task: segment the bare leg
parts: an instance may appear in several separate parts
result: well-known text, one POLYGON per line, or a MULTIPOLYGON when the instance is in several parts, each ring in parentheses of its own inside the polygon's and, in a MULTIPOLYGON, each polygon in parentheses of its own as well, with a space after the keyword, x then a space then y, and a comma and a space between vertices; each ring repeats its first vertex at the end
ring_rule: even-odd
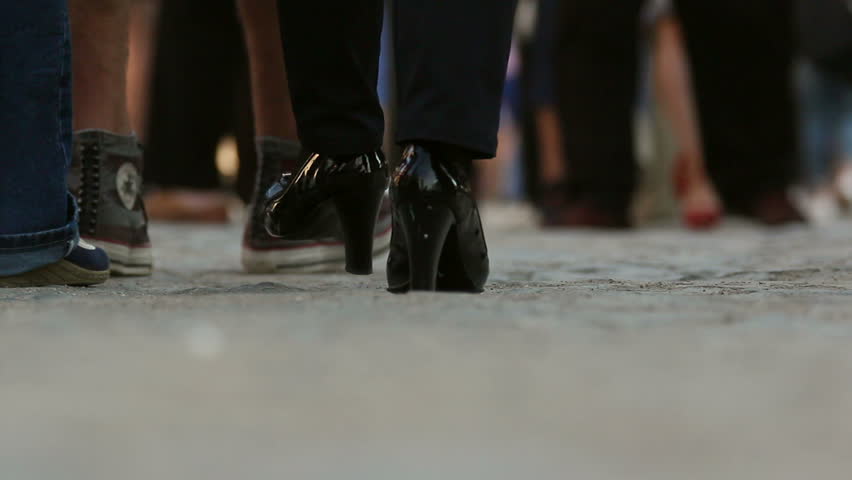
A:
POLYGON ((541 180, 544 185, 553 185, 564 181, 566 176, 562 134, 558 114, 555 108, 551 106, 543 106, 536 113, 536 123, 538 127, 538 143, 540 151, 541 171, 541 180))
POLYGON ((539 178, 541 186, 539 197, 539 203, 542 215, 542 224, 546 227, 555 227, 563 225, 562 214, 566 207, 567 199, 566 185, 568 175, 566 163, 561 122, 556 108, 551 105, 542 105, 535 111, 535 120, 537 128, 537 140, 539 151, 539 178))
POLYGON ((144 143, 148 111, 148 104, 153 56, 156 46, 156 28, 159 0, 134 0, 131 13, 129 66, 127 76, 127 86, 128 108, 131 127, 144 143))
POLYGON ((478 176, 476 190, 477 197, 483 201, 501 200, 505 195, 507 173, 519 146, 514 123, 510 121, 504 121, 498 133, 498 147, 496 157, 488 162, 478 162, 474 163, 478 176))
POLYGON ((256 136, 295 139, 297 134, 288 88, 279 26, 276 0, 238 0, 238 5, 245 32, 245 37, 250 66, 256 136))
POLYGON ((656 31, 655 52, 655 78, 658 95, 666 115, 673 129, 680 150, 688 154, 700 169, 704 169, 701 141, 692 93, 692 88, 680 25, 672 16, 659 21, 656 31))
POLYGON ((655 49, 655 78, 660 101, 673 129, 679 151, 676 163, 676 179, 685 219, 689 226, 700 228, 709 227, 717 222, 721 209, 721 202, 718 194, 710 179, 705 165, 702 141, 693 96, 690 73, 680 25, 676 18, 669 16, 658 22, 655 49))
POLYGON ((74 144, 69 182, 72 190, 77 193, 80 215, 81 236, 107 252, 111 261, 112 273, 119 275, 150 275, 152 270, 152 252, 147 230, 147 219, 141 194, 142 186, 143 155, 136 136, 132 133, 127 104, 127 78, 131 0, 69 0, 72 29, 74 114, 74 144))
POLYGON ((130 0, 70 0, 70 9, 73 48, 74 130, 101 129, 120 134, 130 133, 130 122, 127 110, 126 81, 129 50, 130 0))

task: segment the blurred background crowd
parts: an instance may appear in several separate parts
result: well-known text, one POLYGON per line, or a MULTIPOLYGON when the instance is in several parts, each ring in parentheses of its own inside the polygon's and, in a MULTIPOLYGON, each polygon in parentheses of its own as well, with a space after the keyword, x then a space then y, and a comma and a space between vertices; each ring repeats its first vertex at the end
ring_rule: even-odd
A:
MULTIPOLYGON (((528 206, 542 226, 550 228, 630 228, 678 218, 688 229, 711 229, 728 216, 742 216, 772 226, 805 221, 824 226, 843 216, 852 201, 852 1, 842 0, 520 0, 497 160, 479 163, 477 187, 481 198, 487 202, 511 202, 528 206)), ((252 109, 263 108, 264 99, 253 99, 247 44, 253 37, 244 35, 236 0, 137 0, 133 8, 128 96, 132 126, 146 146, 146 203, 152 220, 228 222, 232 211, 250 199, 255 175, 255 132, 252 109)), ((393 81, 388 26, 380 89, 391 120, 393 116, 393 81)), ((295 123, 290 117, 281 120, 295 139, 295 123)))

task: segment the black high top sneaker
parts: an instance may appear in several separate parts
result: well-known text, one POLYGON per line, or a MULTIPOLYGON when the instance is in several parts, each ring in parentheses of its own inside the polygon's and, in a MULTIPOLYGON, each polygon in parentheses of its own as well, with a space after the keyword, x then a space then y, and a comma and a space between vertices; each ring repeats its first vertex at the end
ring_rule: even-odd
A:
MULTIPOLYGON (((321 205, 314 213, 311 223, 302 233, 303 238, 280 238, 271 236, 265 228, 264 197, 267 190, 281 178, 298 170, 303 163, 304 155, 297 143, 273 137, 266 137, 257 139, 258 165, 256 183, 249 211, 249 218, 244 231, 242 250, 242 263, 245 270, 250 273, 301 272, 339 272, 345 268, 345 250, 343 242, 343 235, 338 216, 332 202, 321 205)), ((387 250, 390 242, 391 212, 389 197, 385 195, 376 224, 373 251, 377 255, 387 250)))
POLYGON ((100 130, 83 130, 74 134, 72 165, 69 174, 69 188, 76 194, 80 210, 80 236, 90 243, 105 250, 110 259, 111 273, 115 275, 138 276, 150 275, 152 271, 152 251, 147 229, 148 222, 141 193, 142 183, 143 154, 135 135, 118 135, 100 130))

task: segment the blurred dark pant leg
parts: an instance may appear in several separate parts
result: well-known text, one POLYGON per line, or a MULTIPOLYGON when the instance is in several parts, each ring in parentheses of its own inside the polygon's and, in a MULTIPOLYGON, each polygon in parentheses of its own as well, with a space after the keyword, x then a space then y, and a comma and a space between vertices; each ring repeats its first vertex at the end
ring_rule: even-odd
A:
POLYGON ((591 201, 599 207, 621 211, 628 209, 636 182, 637 165, 634 151, 633 120, 637 93, 639 20, 642 0, 564 0, 562 4, 560 29, 557 53, 557 97, 564 128, 564 149, 569 169, 569 179, 578 198, 591 201))
POLYGON ((546 189, 540 188, 551 185, 543 185, 540 154, 539 113, 544 109, 557 109, 556 92, 556 56, 558 36, 560 24, 559 14, 562 2, 558 0, 540 0, 537 5, 537 17, 532 35, 520 44, 521 62, 521 74, 520 79, 523 96, 521 103, 522 153, 526 196, 540 205, 544 199, 540 193, 544 193, 546 189))
POLYGON ((377 87, 384 4, 383 0, 278 0, 285 57, 292 100, 301 142, 308 150, 328 155, 358 154, 379 149, 383 144, 384 119, 377 93, 377 87))
POLYGON ((76 213, 66 187, 66 175, 71 152, 70 57, 70 34, 65 0, 35 0, 27 2, 0 2, 0 275, 13 275, 58 261, 66 254, 77 237, 76 213))
POLYGON ((395 0, 395 39, 399 108, 397 140, 402 143, 417 140, 437 141, 465 148, 480 158, 490 158, 496 154, 498 128, 516 3, 512 0, 395 0))
POLYGON ((714 181, 729 204, 747 201, 750 196, 763 192, 786 188, 795 178, 799 151, 793 88, 792 64, 794 49, 792 3, 788 0, 675 0, 683 23, 690 57, 708 168, 714 181))
MULTIPOLYGON (((146 143, 146 183, 166 187, 184 187, 202 189, 220 188, 220 178, 214 162, 217 145, 224 134, 237 132, 242 179, 253 179, 250 169, 255 163, 248 70, 243 37, 233 0, 167 0, 162 3, 158 28, 158 38, 153 70, 151 100, 146 143)), ((250 180, 240 181, 240 195, 247 199, 251 195, 250 180)))
POLYGON ((535 202, 539 202, 540 181, 541 175, 538 129, 536 113, 538 109, 535 99, 535 70, 530 64, 535 52, 535 42, 529 42, 521 46, 522 64, 521 69, 521 87, 523 94, 522 104, 521 127, 522 141, 521 152, 524 182, 525 197, 535 202))
MULTIPOLYGON (((243 55, 237 58, 235 66, 236 72, 232 86, 233 98, 233 107, 229 131, 233 133, 236 139, 239 162, 236 181, 234 188, 239 197, 247 204, 251 202, 255 186, 255 180, 257 165, 257 155, 255 136, 254 114, 252 106, 252 91, 247 54, 242 50, 243 55)), ((242 39, 239 44, 244 46, 242 39)))

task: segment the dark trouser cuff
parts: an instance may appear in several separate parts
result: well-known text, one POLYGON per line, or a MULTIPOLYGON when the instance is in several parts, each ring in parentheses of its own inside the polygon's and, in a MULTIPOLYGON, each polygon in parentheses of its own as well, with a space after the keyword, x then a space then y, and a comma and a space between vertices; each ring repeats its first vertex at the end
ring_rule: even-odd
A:
POLYGON ((441 143, 460 148, 470 152, 472 159, 486 159, 495 158, 496 154, 498 141, 496 135, 490 132, 484 132, 479 135, 465 136, 457 134, 451 131, 444 131, 420 128, 408 127, 401 125, 397 137, 397 143, 403 146, 409 144, 415 144, 425 142, 432 142, 441 143))

